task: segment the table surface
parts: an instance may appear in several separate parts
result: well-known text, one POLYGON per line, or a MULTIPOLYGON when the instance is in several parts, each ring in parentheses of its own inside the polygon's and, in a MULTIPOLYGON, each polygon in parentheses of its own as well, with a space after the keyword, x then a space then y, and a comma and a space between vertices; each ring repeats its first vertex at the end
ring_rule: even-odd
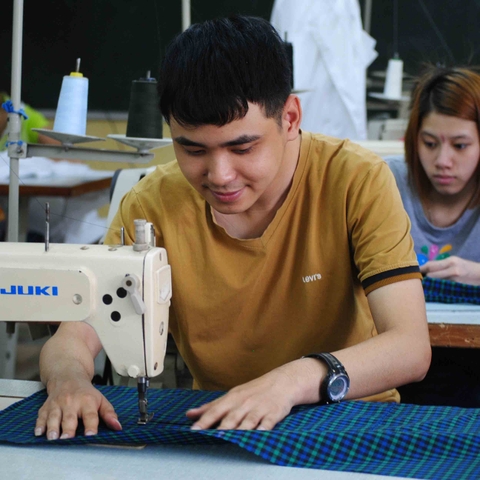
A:
MULTIPOLYGON (((139 471, 146 477, 156 478, 160 471, 163 477, 173 480, 188 478, 202 480, 231 479, 275 479, 364 480, 387 480, 393 477, 354 473, 275 466, 235 445, 193 446, 148 446, 142 449, 132 448, 81 446, 70 447, 48 446, 19 446, 0 443, 0 460, 5 478, 62 480, 139 479, 139 471)), ((432 344, 471 347, 480 347, 480 305, 427 303, 427 313, 432 344)), ((0 379, 0 410, 44 387, 40 382, 0 379)))
POLYGON ((461 324, 480 325, 480 305, 470 304, 462 304, 458 303, 452 304, 443 303, 427 302, 427 318, 429 323, 434 324, 444 323, 453 324, 461 324))
POLYGON ((430 341, 432 346, 445 347, 480 348, 480 305, 466 304, 456 304, 434 303, 427 302, 427 317, 429 324, 430 341))
MULTIPOLYGON (((171 480, 181 480, 193 478, 200 480, 230 479, 287 480, 389 480, 393 477, 357 473, 276 466, 234 445, 177 446, 161 445, 151 445, 141 448, 94 446, 75 446, 67 447, 42 445, 36 446, 22 446, 10 444, 0 444, 0 461, 2 478, 49 480, 117 480, 137 480, 141 478, 167 478, 171 480)), ((0 399, 10 399, 12 403, 43 388, 42 383, 18 380, 0 380, 0 399)))
POLYGON ((400 140, 365 140, 363 141, 353 141, 356 143, 382 157, 389 155, 404 155, 404 142, 400 140))
MULTIPOLYGON (((91 174, 78 176, 56 176, 41 178, 30 178, 22 179, 18 189, 21 196, 50 196, 73 197, 85 194, 90 192, 97 191, 109 188, 114 172, 109 173, 104 171, 97 173, 93 170, 91 174)), ((9 191, 9 187, 8 183, 0 183, 0 196, 7 196, 9 191)))

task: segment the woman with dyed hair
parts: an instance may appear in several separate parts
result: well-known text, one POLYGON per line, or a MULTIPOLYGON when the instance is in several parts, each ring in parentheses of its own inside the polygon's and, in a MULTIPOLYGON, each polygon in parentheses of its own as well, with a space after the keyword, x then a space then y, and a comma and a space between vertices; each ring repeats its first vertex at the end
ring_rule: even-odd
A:
MULTIPOLYGON (((433 278, 446 279, 472 285, 480 285, 480 139, 480 74, 472 68, 454 68, 430 67, 418 80, 412 94, 411 113, 405 137, 405 157, 390 157, 386 159, 395 175, 405 208, 412 222, 412 234, 422 274, 433 278)), ((432 365, 426 379, 414 389, 416 394, 410 398, 408 390, 403 392, 402 399, 430 403, 451 404, 465 406, 480 406, 480 377, 478 373, 480 356, 474 349, 433 349, 432 365)))

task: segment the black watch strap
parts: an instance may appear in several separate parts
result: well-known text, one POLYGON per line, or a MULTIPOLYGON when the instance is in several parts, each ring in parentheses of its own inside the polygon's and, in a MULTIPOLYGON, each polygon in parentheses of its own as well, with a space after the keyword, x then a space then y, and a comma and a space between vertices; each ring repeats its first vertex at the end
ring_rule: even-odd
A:
POLYGON ((335 356, 330 353, 312 353, 305 356, 301 358, 315 358, 319 360, 323 360, 328 366, 330 371, 334 373, 340 373, 347 374, 347 373, 343 365, 335 356))
MULTIPOLYGON (((343 365, 335 356, 330 353, 314 353, 303 356, 302 358, 314 358, 318 360, 322 361, 327 364, 328 368, 328 372, 320 387, 320 393, 321 403, 328 404, 332 402, 336 403, 340 400, 332 400, 328 391, 328 385, 330 378, 337 375, 345 376, 349 385, 349 378, 347 373, 343 365)), ((348 392, 348 385, 347 390, 348 392)))

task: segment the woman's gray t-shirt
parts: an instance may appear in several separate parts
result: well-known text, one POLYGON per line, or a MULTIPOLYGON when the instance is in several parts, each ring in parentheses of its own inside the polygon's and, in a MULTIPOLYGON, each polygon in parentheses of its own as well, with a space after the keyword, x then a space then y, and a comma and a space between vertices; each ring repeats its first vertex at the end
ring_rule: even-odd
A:
POLYGON ((480 262, 480 206, 466 210, 456 223, 448 227, 442 228, 432 225, 425 216, 419 197, 408 179, 408 170, 403 156, 388 156, 384 158, 390 167, 395 177, 405 209, 410 218, 412 226, 411 231, 417 255, 420 265, 429 260, 441 259, 450 256, 457 256, 469 260, 480 262))

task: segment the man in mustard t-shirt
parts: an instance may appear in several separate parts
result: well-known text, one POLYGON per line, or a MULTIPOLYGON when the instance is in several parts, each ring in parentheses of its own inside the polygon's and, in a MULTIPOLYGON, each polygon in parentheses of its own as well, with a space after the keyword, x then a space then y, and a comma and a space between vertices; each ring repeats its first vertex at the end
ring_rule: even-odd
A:
MULTIPOLYGON (((291 93, 289 65, 282 40, 267 20, 238 16, 194 25, 176 38, 167 49, 159 77, 160 108, 170 127, 177 160, 161 167, 138 183, 123 199, 105 243, 117 243, 119 227, 125 227, 126 241, 131 244, 134 235, 133 219, 144 218, 155 225, 157 245, 166 247, 172 269, 173 295, 169 328, 198 388, 227 391, 221 398, 186 413, 194 422, 192 428, 271 429, 296 405, 355 399, 399 401, 396 386, 423 379, 431 358, 424 298, 408 220, 389 168, 380 158, 348 141, 300 131, 302 113, 299 98, 291 93)), ((93 360, 102 347, 93 329, 87 324, 64 323, 46 344, 41 355, 41 375, 50 395, 39 413, 35 433, 52 439, 73 437, 80 417, 87 434, 96 434, 100 416, 112 430, 122 428, 110 403, 92 386, 93 360)))

